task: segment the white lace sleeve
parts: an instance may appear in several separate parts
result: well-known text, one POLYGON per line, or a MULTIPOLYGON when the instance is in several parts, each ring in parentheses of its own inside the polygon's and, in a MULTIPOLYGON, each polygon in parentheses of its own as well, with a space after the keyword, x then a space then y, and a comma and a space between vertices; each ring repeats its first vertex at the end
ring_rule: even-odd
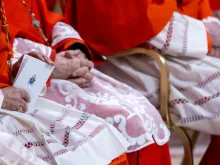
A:
POLYGON ((206 29, 202 21, 197 20, 179 13, 175 12, 172 19, 170 21, 162 31, 155 37, 151 40, 148 42, 158 49, 160 49, 163 54, 168 54, 174 56, 188 56, 197 58, 201 58, 205 56, 208 52, 208 48, 207 33, 206 29))
POLYGON ((213 46, 220 46, 220 20, 217 18, 213 17, 209 17, 203 20, 203 21, 211 37, 213 46))
POLYGON ((71 27, 71 26, 67 24, 62 22, 57 22, 59 23, 56 23, 53 29, 52 34, 52 44, 50 45, 54 46, 58 44, 64 40, 67 39, 75 39, 82 40, 82 39, 77 31, 71 27))
POLYGON ((37 43, 33 41, 27 39, 21 38, 16 38, 14 39, 13 48, 14 58, 11 59, 12 67, 13 65, 23 54, 27 54, 27 53, 35 51, 47 56, 50 57, 52 53, 52 49, 51 48, 39 43, 37 43))

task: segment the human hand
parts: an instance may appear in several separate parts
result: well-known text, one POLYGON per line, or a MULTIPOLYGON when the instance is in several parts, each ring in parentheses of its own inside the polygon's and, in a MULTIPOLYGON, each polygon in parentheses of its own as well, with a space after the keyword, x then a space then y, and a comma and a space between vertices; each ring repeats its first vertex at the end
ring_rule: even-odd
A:
POLYGON ((87 59, 86 55, 80 50, 78 49, 76 50, 69 50, 65 51, 65 57, 69 59, 71 59, 75 57, 76 59, 76 57, 82 59, 87 59))
POLYGON ((21 89, 11 86, 12 87, 8 87, 1 89, 4 96, 4 98, 2 106, 3 109, 14 111, 25 112, 28 110, 28 106, 26 105, 30 102, 30 98, 28 94, 25 90, 21 89))
MULTIPOLYGON (((35 58, 40 60, 50 65, 54 65, 54 63, 49 57, 45 56, 44 56, 41 54, 37 52, 30 52, 26 54, 28 55, 35 58)), ((24 55, 22 55, 19 59, 13 66, 12 71, 12 75, 15 77, 16 76, 22 62, 24 55)))
POLYGON ((80 66, 80 68, 79 68, 73 72, 69 80, 70 81, 74 83, 83 88, 88 87, 91 85, 91 81, 93 78, 94 77, 90 71, 91 68, 95 66, 94 65, 91 61, 87 60, 86 55, 82 52, 80 50, 76 50, 74 51, 67 51, 66 53, 66 57, 70 59, 78 58, 79 59, 86 62, 88 61, 89 61, 88 65, 87 66, 85 62, 85 65, 84 66, 80 66))
POLYGON ((93 75, 90 71, 91 70, 87 68, 89 67, 82 67, 80 68, 74 72, 69 80, 70 81, 74 83, 83 88, 89 87, 91 84, 91 82, 94 76, 93 75))
MULTIPOLYGON (((55 66, 56 66, 54 71, 52 75, 54 79, 67 79, 78 78, 83 75, 85 75, 85 78, 89 78, 90 77, 89 75, 91 74, 85 74, 93 67, 93 63, 91 61, 87 60, 85 56, 81 51, 77 50, 73 51, 71 50, 69 51, 64 51, 57 54, 56 57, 55 66)), ((77 84, 84 80, 82 80, 80 79, 75 81, 77 84)))

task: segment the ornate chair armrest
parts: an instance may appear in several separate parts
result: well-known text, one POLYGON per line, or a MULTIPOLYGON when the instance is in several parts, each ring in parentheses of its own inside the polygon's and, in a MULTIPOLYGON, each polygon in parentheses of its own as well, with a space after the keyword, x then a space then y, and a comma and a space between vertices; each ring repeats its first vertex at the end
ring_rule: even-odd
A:
POLYGON ((149 50, 145 48, 134 48, 132 49, 114 54, 110 55, 105 55, 108 56, 120 57, 137 54, 142 54, 150 57, 154 60, 156 61, 159 66, 160 70, 160 111, 163 118, 166 122, 169 129, 173 128, 172 127, 172 122, 170 117, 169 106, 169 95, 170 91, 169 76, 167 69, 166 62, 165 58, 158 53, 157 51, 153 50, 149 50))

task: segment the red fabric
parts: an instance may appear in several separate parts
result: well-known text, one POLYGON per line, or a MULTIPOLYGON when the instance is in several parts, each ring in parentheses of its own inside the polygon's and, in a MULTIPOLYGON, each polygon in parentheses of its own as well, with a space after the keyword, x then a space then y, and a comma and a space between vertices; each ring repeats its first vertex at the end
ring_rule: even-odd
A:
POLYGON ((187 15, 194 18, 202 20, 203 19, 209 16, 213 16, 213 14, 209 4, 209 0, 183 0, 182 4, 178 6, 178 11, 183 14, 187 15))
MULTIPOLYGON (((32 20, 28 12, 26 7, 23 5, 22 1, 4 0, 3 0, 5 8, 6 16, 8 22, 10 27, 10 33, 13 41, 15 37, 20 37, 28 39, 35 41, 39 43, 45 44, 45 43, 37 29, 36 30, 32 24, 32 20), (19 18, 14 12, 14 9, 16 9, 16 13, 20 14, 19 18)), ((56 22, 64 20, 62 16, 52 13, 48 11, 47 6, 44 0, 25 0, 26 4, 27 3, 28 7, 30 7, 35 15, 35 16, 41 23, 41 25, 42 29, 49 40, 51 43, 52 35, 53 26, 57 23, 56 22)), ((52 50, 52 59, 55 60, 55 54, 56 56, 55 50, 52 50)), ((50 78, 47 83, 47 87, 50 83, 50 78)))
POLYGON ((212 136, 210 145, 209 146, 201 162, 200 161, 200 165, 220 165, 220 136, 212 136))
POLYGON ((208 50, 208 54, 210 54, 212 50, 212 40, 210 35, 208 31, 205 33, 207 34, 207 38, 208 50))
POLYGON ((3 88, 11 85, 10 77, 9 72, 10 71, 9 66, 7 63, 7 61, 10 57, 9 56, 9 51, 11 51, 11 48, 8 48, 8 42, 7 44, 5 33, 2 32, 2 23, 0 20, 0 88, 3 88))
POLYGON ((52 10, 54 7, 57 1, 58 0, 46 0, 47 4, 49 10, 52 10))
POLYGON ((220 1, 218 0, 208 0, 210 1, 210 5, 213 11, 218 10, 220 10, 220 1))
MULTIPOLYGON (((171 165, 171 156, 170 158, 169 148, 168 144, 162 145, 164 146, 158 146, 157 144, 153 144, 146 147, 141 150, 140 149, 139 156, 139 165, 171 165)), ((129 165, 136 165, 137 159, 137 152, 135 152, 127 154, 129 165)))
MULTIPOLYGON (((41 36, 38 31, 34 28, 32 24, 32 20, 29 13, 28 14, 27 8, 23 5, 22 1, 7 0, 3 0, 5 6, 6 14, 7 19, 10 26, 10 32, 12 37, 12 41, 15 37, 21 37, 29 39, 40 43, 45 44, 41 36), (15 13, 15 8, 17 13, 21 16, 17 16, 15 13)), ((41 23, 41 27, 45 34, 49 40, 50 43, 52 38, 52 36, 51 36, 53 28, 54 25, 59 21, 65 20, 64 19, 64 18, 58 14, 52 13, 48 11, 47 6, 45 0, 25 0, 28 5, 32 10, 35 15, 35 16, 41 23)))
POLYGON ((129 165, 128 160, 127 162, 127 157, 126 153, 117 158, 112 161, 109 165, 129 165))
MULTIPOLYGON (((12 0, 3 0, 4 3, 7 20, 9 24, 10 28, 10 33, 13 41, 15 37, 19 37, 28 39, 42 44, 46 44, 38 31, 32 24, 32 20, 29 13, 27 9, 20 0, 16 1, 12 0), (16 8, 16 12, 15 14, 15 10, 16 8), (19 16, 16 15, 19 14, 19 16)), ((53 13, 48 10, 47 5, 45 0, 24 0, 27 4, 32 10, 35 15, 36 19, 38 19, 41 23, 41 27, 45 34, 49 40, 50 44, 51 43, 52 37, 52 31, 55 24, 60 21, 64 21, 64 19, 61 15, 53 13)), ((67 49, 67 45, 71 46, 71 44, 78 43, 78 41, 79 43, 83 44, 83 41, 79 42, 79 41, 74 39, 67 40, 69 41, 67 42, 61 42, 64 44, 59 46, 67 49)), ((54 56, 50 58, 53 58, 55 61, 55 57, 56 53, 53 53, 54 56)), ((52 51, 56 52, 56 49, 52 51)))
MULTIPOLYGON (((10 26, 10 32, 12 37, 12 41, 15 37, 20 37, 32 40, 33 41, 40 43, 45 44, 40 34, 32 24, 32 20, 29 13, 28 13, 27 9, 22 3, 22 1, 7 0, 3 0, 5 6, 6 14, 7 19, 10 26), (19 13, 19 17, 15 15, 14 10, 15 9, 16 9, 16 13, 19 13)), ((41 23, 41 27, 45 34, 49 40, 50 44, 51 43, 52 37, 52 31, 55 24, 60 21, 64 21, 64 17, 58 14, 50 12, 47 7, 47 4, 45 0, 25 0, 25 1, 32 10, 35 15, 35 16, 41 23)), ((74 42, 78 42, 84 45, 83 41, 75 40, 77 39, 71 39, 73 40, 68 40, 68 42, 61 42, 65 45, 58 45, 61 47, 66 47, 66 45, 70 45, 76 43, 74 42), (67 43, 70 42, 71 44, 67 43)))
POLYGON ((113 0, 109 1, 103 0, 68 0, 65 11, 65 16, 73 26, 77 29, 84 40, 97 52, 101 54, 106 54, 113 53, 129 49, 138 45, 150 39, 156 35, 161 31, 171 18, 173 13, 176 8, 176 4, 174 0, 113 0))

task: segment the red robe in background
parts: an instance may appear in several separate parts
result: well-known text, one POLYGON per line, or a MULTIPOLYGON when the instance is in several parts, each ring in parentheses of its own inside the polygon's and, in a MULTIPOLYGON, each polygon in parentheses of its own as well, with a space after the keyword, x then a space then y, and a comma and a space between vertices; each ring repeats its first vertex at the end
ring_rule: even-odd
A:
POLYGON ((209 0, 211 8, 213 11, 218 10, 220 10, 220 1, 218 0, 209 0))
POLYGON ((201 20, 208 17, 209 16, 213 16, 213 14, 209 4, 209 0, 183 0, 183 1, 178 7, 178 12, 180 12, 182 14, 187 15, 191 17, 196 18, 201 20))
POLYGON ((174 11, 176 7, 175 1, 171 0, 138 0, 112 0, 108 2, 101 0, 82 0, 78 1, 74 0, 68 0, 66 5, 65 16, 71 25, 73 25, 88 44, 95 50, 102 54, 107 54, 119 52, 130 48, 135 47, 157 35, 161 31, 171 18, 174 11), (93 38, 100 39, 94 42, 93 38), (90 33, 91 30, 94 33, 90 33), (105 38, 101 37, 105 35, 105 38), (108 6, 106 9, 106 5, 108 6))
POLYGON ((9 59, 10 61, 11 55, 10 57, 9 52, 11 52, 10 47, 8 47, 8 40, 7 42, 5 33, 2 32, 2 23, 0 20, 0 89, 6 87, 10 86, 11 84, 10 77, 10 73, 9 73, 10 71, 9 66, 7 62, 9 59))
MULTIPOLYGON (((72 26, 78 30, 80 34, 93 49, 98 50, 99 53, 106 54, 113 53, 125 50, 137 46, 141 43, 151 38, 159 33, 171 18, 176 4, 174 1, 170 0, 158 1, 156 0, 151 3, 150 1, 142 0, 137 3, 133 2, 134 0, 125 0, 106 2, 98 0, 85 0, 78 1, 72 0, 68 0, 64 11, 66 19, 72 26), (107 4, 108 4, 108 10, 103 10, 102 6, 107 4), (94 43, 92 38, 99 38, 99 42, 94 43), (165 13, 162 14, 157 13, 158 10, 165 13), (105 29, 101 28, 104 23, 105 25, 105 29), (134 6, 130 6, 129 3, 135 4, 134 6), (119 6, 124 5, 123 9, 119 6), (108 13, 108 17, 106 18, 106 13, 108 13), (105 31, 111 32, 107 34, 105 31), (93 33, 88 32, 93 30, 93 33), (105 38, 102 37, 104 34, 105 38), (77 23, 74 21, 77 20, 77 23)), ((128 158, 129 165, 136 165, 139 158, 139 165, 146 165, 150 164, 159 165, 167 165, 171 164, 168 144, 161 146, 154 144, 146 147, 138 152, 140 153, 135 152, 127 154, 128 158)))
POLYGON ((49 10, 52 10, 54 8, 57 1, 58 0, 46 0, 47 5, 49 10))
MULTIPOLYGON (((23 15, 18 17, 17 16, 13 14, 13 15, 10 13, 14 13, 14 8, 10 7, 11 3, 10 1, 3 0, 4 4, 7 9, 6 14, 7 19, 8 17, 8 22, 10 25, 10 31, 12 44, 13 42, 15 37, 27 38, 35 42, 41 43, 42 44, 46 44, 39 32, 30 22, 32 22, 32 20, 29 14, 27 14, 27 10, 28 10, 24 5, 24 4, 19 1, 17 2, 13 2, 16 9, 19 14, 23 15)), ((37 1, 33 0, 26 0, 25 2, 27 3, 28 7, 32 7, 32 10, 36 17, 36 19, 40 21, 42 26, 41 27, 48 40, 49 45, 51 44, 52 40, 52 31, 55 24, 60 21, 63 21, 64 19, 63 17, 57 14, 48 11, 47 6, 45 2, 41 2, 42 0, 37 1), (41 11, 37 9, 41 7, 41 11)), ((89 55, 91 55, 86 47, 87 47, 83 41, 76 38, 73 38, 69 39, 69 38, 62 41, 57 44, 52 46, 52 51, 50 55, 49 56, 54 62, 56 54, 56 51, 67 50, 67 49, 75 44, 81 45, 82 50, 85 50, 84 54, 87 54, 88 58, 92 60, 93 60, 91 56, 89 55)), ((49 1, 49 4, 52 8, 52 4, 56 2, 54 1, 49 1)), ((50 85, 50 81, 48 81, 46 85, 50 85)))
MULTIPOLYGON (((179 6, 178 11, 183 14, 188 15, 190 16, 201 20, 213 15, 212 9, 213 10, 219 10, 220 8, 220 1, 218 0, 186 0, 179 6)), ((200 161, 200 165, 219 165, 220 163, 220 136, 212 136, 211 138, 211 142, 201 162, 200 161)))
MULTIPOLYGON (((32 22, 31 16, 29 15, 27 10, 29 10, 19 1, 13 2, 13 7, 14 5, 17 10, 16 11, 21 15, 18 17, 13 14, 13 15, 10 13, 14 13, 14 8, 10 7, 11 3, 10 1, 4 0, 3 1, 7 10, 6 11, 6 17, 8 18, 8 22, 10 25, 10 31, 12 39, 12 43, 15 37, 17 37, 26 38, 35 42, 46 44, 39 32, 30 22, 32 22)), ((49 45, 51 44, 52 40, 52 31, 55 24, 60 21, 63 21, 64 19, 63 17, 57 14, 48 11, 46 4, 43 0, 26 0, 27 5, 32 8, 32 10, 35 15, 36 19, 40 21, 41 23, 41 27, 44 33, 48 39, 49 45), (40 8, 42 10, 37 10, 40 8)), ((85 47, 87 47, 86 46, 83 41, 76 38, 69 38, 62 41, 57 44, 52 46, 53 47, 53 51, 51 55, 51 59, 55 59, 55 51, 59 51, 68 49, 71 46, 75 44, 80 44, 85 47)), ((88 51, 87 54, 89 54, 88 51)))
MULTIPOLYGON (((162 24, 165 25, 168 21, 171 18, 166 16, 173 15, 169 12, 172 10, 163 11, 163 7, 170 1, 165 1, 163 6, 155 6, 157 4, 155 3, 150 4, 145 1, 145 2, 137 4, 137 6, 129 6, 129 2, 125 3, 116 1, 115 3, 111 1, 108 5, 108 10, 104 6, 108 2, 93 0, 88 1, 83 1, 68 0, 66 7, 65 14, 66 18, 80 33, 90 46, 101 54, 113 53, 131 48, 136 46, 150 39, 154 36, 159 32, 162 24), (151 6, 155 7, 156 11, 162 11, 159 13, 152 10, 155 9, 151 6), (154 20, 158 15, 161 19, 154 20), (142 12, 144 7, 146 8, 144 13, 142 12), (151 13, 153 13, 155 17, 151 17, 151 13), (157 25, 158 29, 153 28, 157 25), (123 8, 119 6, 128 6, 123 8), (94 43, 93 38, 96 38, 95 42, 94 43), (166 20, 165 24, 162 20, 166 20), (150 27, 148 23, 152 24, 150 27), (126 12, 127 9, 130 12, 126 12), (94 33, 89 33, 92 31, 94 33), (114 22, 114 25, 111 23, 114 22), (161 7, 162 9, 158 9, 161 7)), ((211 9, 210 9, 208 0, 183 0, 183 3, 178 7, 178 11, 183 14, 196 18, 201 20, 209 16, 213 16, 211 9)), ((206 164, 210 161, 210 165, 216 165, 220 163, 220 160, 218 160, 219 154, 215 153, 211 154, 215 150, 218 152, 220 148, 219 146, 218 137, 213 137, 210 147, 201 164, 206 164), (212 155, 214 157, 208 157, 212 155)), ((173 5, 169 5, 169 9, 171 9, 173 5)), ((218 0, 215 1, 220 4, 218 0)), ((135 2, 130 2, 133 4, 135 2)))

